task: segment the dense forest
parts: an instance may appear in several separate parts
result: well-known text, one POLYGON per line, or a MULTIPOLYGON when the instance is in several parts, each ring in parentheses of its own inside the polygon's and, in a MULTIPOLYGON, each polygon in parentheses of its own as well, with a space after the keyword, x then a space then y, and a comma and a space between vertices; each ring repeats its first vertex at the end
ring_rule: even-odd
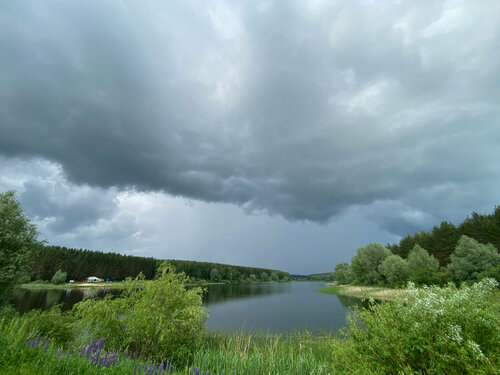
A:
POLYGON ((398 244, 389 244, 385 246, 394 254, 399 255, 403 258, 407 258, 409 253, 416 244, 426 249, 429 254, 434 256, 439 262, 440 266, 444 266, 448 264, 450 260, 450 256, 454 250, 459 239, 464 235, 474 239, 482 244, 486 244, 490 243, 498 249, 500 249, 500 206, 496 206, 492 214, 482 214, 474 213, 457 226, 450 222, 444 221, 438 226, 434 226, 431 232, 427 232, 423 231, 412 236, 408 235, 402 239, 398 244))
MULTIPOLYGON (((128 277, 136 277, 141 271, 147 279, 151 279, 155 276, 158 266, 161 261, 157 259, 78 249, 74 249, 57 246, 41 246, 38 251, 29 273, 31 280, 50 280, 59 269, 66 272, 68 279, 81 280, 90 276, 96 276, 104 279, 117 280, 123 280, 128 277)), ((277 270, 221 264, 217 263, 177 260, 168 260, 178 272, 183 272, 193 279, 200 280, 222 281, 271 280, 287 280, 291 277, 289 273, 277 270)))

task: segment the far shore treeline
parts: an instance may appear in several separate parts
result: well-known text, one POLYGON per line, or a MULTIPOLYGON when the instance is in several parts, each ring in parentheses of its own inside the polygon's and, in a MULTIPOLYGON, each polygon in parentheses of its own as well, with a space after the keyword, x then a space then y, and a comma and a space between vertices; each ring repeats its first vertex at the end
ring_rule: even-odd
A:
MULTIPOLYGON (((163 261, 151 257, 147 258, 120 254, 69 248, 58 246, 40 246, 29 272, 30 280, 50 280, 59 269, 65 272, 68 280, 82 280, 90 276, 94 276, 105 279, 114 280, 123 280, 129 277, 135 277, 142 272, 147 279, 154 279, 159 265, 163 261)), ((229 281, 234 282, 259 280, 263 281, 272 280, 289 280, 290 273, 278 270, 204 262, 180 260, 167 260, 170 264, 174 266, 177 272, 183 272, 192 279, 218 282, 223 281, 229 281)))

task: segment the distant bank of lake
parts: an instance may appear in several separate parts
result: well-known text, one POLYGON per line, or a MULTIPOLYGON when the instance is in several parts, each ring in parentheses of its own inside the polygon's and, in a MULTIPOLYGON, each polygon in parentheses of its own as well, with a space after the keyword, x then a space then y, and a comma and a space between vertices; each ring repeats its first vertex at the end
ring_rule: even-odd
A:
MULTIPOLYGON (((266 283, 209 285, 205 287, 207 291, 204 295, 203 301, 209 312, 207 326, 208 330, 230 332, 238 331, 253 332, 287 332, 306 329, 316 333, 328 331, 336 331, 345 325, 345 318, 349 307, 362 305, 362 301, 358 298, 320 293, 317 290, 326 284, 322 282, 290 282, 286 283, 266 283)), ((103 288, 87 289, 16 289, 13 302, 17 310, 23 313, 36 308, 47 309, 54 304, 61 303, 64 309, 69 309, 85 297, 102 297, 108 293, 117 294, 120 290, 103 288)))

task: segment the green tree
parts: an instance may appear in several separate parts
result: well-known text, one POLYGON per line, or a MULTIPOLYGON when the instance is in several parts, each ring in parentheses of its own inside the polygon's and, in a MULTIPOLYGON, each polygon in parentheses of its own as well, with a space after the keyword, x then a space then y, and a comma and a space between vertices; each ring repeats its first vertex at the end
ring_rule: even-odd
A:
POLYGON ((409 275, 409 271, 408 262, 400 257, 399 255, 390 255, 385 259, 379 267, 380 272, 387 280, 390 285, 399 286, 405 285, 408 279, 409 275))
POLYGON ((257 279, 255 275, 256 274, 250 274, 249 279, 251 281, 256 281, 257 279))
POLYGON ((354 275, 351 269, 351 267, 348 262, 343 262, 336 265, 334 271, 333 275, 333 279, 339 284, 348 284, 354 281, 354 275))
POLYGON ((35 225, 23 214, 21 206, 17 200, 13 191, 8 191, 4 193, 0 193, 0 304, 7 301, 13 286, 27 277, 27 272, 31 261, 36 250, 43 242, 37 240, 38 233, 35 225))
POLYGON ((67 278, 67 273, 59 269, 54 275, 51 280, 52 283, 55 284, 61 284, 65 282, 67 278))
POLYGON ((273 281, 279 281, 279 278, 276 272, 272 272, 270 278, 273 281))
POLYGON ((267 273, 266 272, 262 272, 261 275, 261 280, 264 281, 268 281, 269 279, 269 277, 267 273))
POLYGON ((435 257, 431 255, 423 248, 417 244, 413 248, 408 255, 409 279, 417 284, 434 284, 439 282, 439 278, 437 273, 439 268, 439 262, 435 257))
POLYGON ((500 264, 500 255, 495 247, 491 244, 483 245, 474 239, 464 235, 463 234, 456 246, 455 250, 451 255, 451 261, 448 268, 454 280, 458 282, 466 281, 470 280, 474 281, 479 279, 481 273, 495 267, 500 264))
POLYGON ((216 268, 212 268, 210 272, 210 280, 216 282, 220 281, 220 276, 219 272, 216 268))
POLYGON ((356 254, 351 261, 351 268, 357 281, 363 284, 375 284, 383 278, 379 271, 379 267, 382 263, 391 253, 387 248, 377 243, 371 243, 358 249, 356 254))

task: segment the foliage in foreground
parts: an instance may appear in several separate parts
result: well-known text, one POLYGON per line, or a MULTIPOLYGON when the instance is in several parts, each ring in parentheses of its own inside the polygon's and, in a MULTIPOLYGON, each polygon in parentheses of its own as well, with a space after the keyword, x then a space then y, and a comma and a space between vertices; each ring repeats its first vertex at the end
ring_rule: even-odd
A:
MULTIPOLYGON (((173 352, 174 359, 164 352, 165 357, 153 359, 153 363, 173 361, 172 375, 193 374, 200 369, 209 374, 288 375, 332 374, 493 374, 499 372, 500 322, 499 301, 494 302, 493 297, 498 298, 497 282, 490 278, 470 286, 465 285, 460 288, 450 285, 444 288, 434 287, 418 288, 410 284, 405 294, 399 296, 391 303, 372 304, 370 310, 353 311, 348 317, 348 326, 339 337, 325 336, 317 337, 301 332, 287 336, 273 335, 249 335, 242 333, 230 335, 199 332, 195 340, 199 344, 183 357, 175 359, 180 353, 173 352)), ((132 352, 136 348, 139 355, 135 361, 123 355, 117 363, 109 368, 93 365, 91 359, 82 357, 82 347, 88 344, 89 338, 78 333, 85 316, 78 318, 70 314, 61 314, 56 308, 46 312, 33 312, 20 316, 9 310, 0 315, 0 374, 134 374, 134 367, 141 366, 142 371, 150 358, 154 358, 154 344, 146 338, 134 347, 127 341, 120 342, 118 338, 124 337, 122 332, 102 329, 112 327, 117 322, 103 320, 99 332, 108 335, 101 346, 108 354, 132 352), (48 350, 25 347, 27 338, 37 335, 51 337, 48 350), (66 363, 64 355, 70 353, 66 363)), ((157 293, 165 292, 163 288, 150 286, 139 310, 146 311, 146 304, 154 304, 157 293)), ((156 326, 158 316, 137 314, 139 328, 146 317, 156 326)), ((103 304, 102 308, 113 308, 115 305, 103 304)), ((97 310, 88 316, 97 316, 97 310)), ((171 272, 170 277, 179 277, 171 272)))
POLYGON ((145 281, 141 278, 131 281, 127 289, 119 297, 108 296, 103 299, 87 299, 74 306, 76 316, 84 326, 84 331, 97 336, 104 338, 109 345, 116 349, 120 348, 132 352, 141 357, 157 359, 167 358, 179 362, 190 357, 198 345, 205 328, 204 325, 207 315, 202 303, 202 291, 199 287, 186 290, 185 286, 187 279, 183 273, 175 273, 174 268, 164 263, 160 268, 157 278, 153 281, 145 281))
MULTIPOLYGON (((492 303, 492 295, 499 283, 491 279, 486 279, 478 283, 458 289, 453 284, 444 288, 434 287, 416 288, 411 282, 406 292, 396 297, 393 302, 374 305, 371 311, 365 310, 360 311, 359 318, 353 315, 349 316, 349 327, 345 333, 346 341, 345 349, 347 356, 338 356, 337 358, 352 358, 379 373, 428 374, 462 374, 466 373, 483 374, 497 373, 500 356, 500 316, 497 305, 492 303)), ((334 362, 334 368, 339 371, 359 373, 351 362, 334 362)))
POLYGON ((293 335, 282 336, 277 334, 257 335, 249 335, 242 333, 230 335, 220 334, 212 334, 208 335, 204 345, 194 356, 193 361, 202 368, 207 369, 216 374, 244 374, 295 375, 311 375, 330 374, 329 367, 329 362, 332 358, 330 342, 335 339, 329 337, 317 338, 305 332, 300 332, 293 335))
POLYGON ((27 277, 27 271, 35 249, 43 243, 37 240, 38 233, 34 224, 23 214, 21 206, 17 200, 13 191, 8 191, 4 193, 0 193, 0 304, 8 300, 13 286, 27 277))

